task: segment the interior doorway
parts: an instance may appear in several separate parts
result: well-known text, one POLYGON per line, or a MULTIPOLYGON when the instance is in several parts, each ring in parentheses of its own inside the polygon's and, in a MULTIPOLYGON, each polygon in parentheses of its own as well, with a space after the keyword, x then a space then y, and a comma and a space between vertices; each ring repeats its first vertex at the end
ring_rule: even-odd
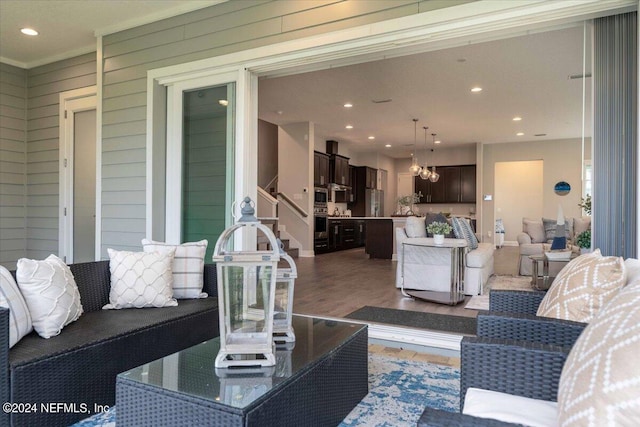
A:
POLYGON ((99 184, 96 179, 97 152, 96 125, 96 111, 97 103, 95 86, 74 91, 60 93, 60 208, 59 255, 68 263, 89 262, 97 259, 96 246, 96 198, 99 184))

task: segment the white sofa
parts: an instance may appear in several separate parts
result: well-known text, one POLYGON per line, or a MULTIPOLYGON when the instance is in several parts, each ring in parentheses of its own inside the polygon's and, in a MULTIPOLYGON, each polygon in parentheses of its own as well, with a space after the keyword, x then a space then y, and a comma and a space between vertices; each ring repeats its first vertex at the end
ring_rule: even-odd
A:
MULTIPOLYGON (((404 228, 396 227, 397 260, 396 287, 401 288, 404 280, 404 288, 408 289, 427 290, 446 292, 450 291, 451 257, 448 251, 438 248, 419 246, 406 246, 403 252, 403 243, 412 241, 417 242, 425 239, 419 237, 409 238, 404 228)), ((469 250, 466 254, 464 277, 464 295, 477 295, 482 294, 484 286, 494 271, 494 245, 490 243, 479 243, 477 249, 469 250)))

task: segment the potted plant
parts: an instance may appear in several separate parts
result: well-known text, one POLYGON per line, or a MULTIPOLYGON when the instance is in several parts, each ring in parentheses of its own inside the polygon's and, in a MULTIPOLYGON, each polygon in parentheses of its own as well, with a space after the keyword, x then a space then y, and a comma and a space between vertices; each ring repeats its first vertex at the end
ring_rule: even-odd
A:
POLYGON ((591 231, 592 230, 588 229, 578 235, 576 239, 576 243, 580 248, 580 250, 582 254, 586 253, 591 252, 591 231))
POLYGON ((420 194, 413 193, 410 195, 403 196, 398 199, 398 204, 400 207, 398 212, 402 215, 413 215, 413 204, 420 202, 420 194))
POLYGON ((433 234, 434 242, 436 244, 444 244, 444 235, 450 233, 452 230, 452 226, 445 222, 436 222, 438 221, 430 223, 427 227, 427 232, 433 234))
POLYGON ((583 209, 586 215, 591 216, 592 210, 592 203, 591 196, 587 194, 586 198, 581 198, 581 202, 577 205, 583 209))

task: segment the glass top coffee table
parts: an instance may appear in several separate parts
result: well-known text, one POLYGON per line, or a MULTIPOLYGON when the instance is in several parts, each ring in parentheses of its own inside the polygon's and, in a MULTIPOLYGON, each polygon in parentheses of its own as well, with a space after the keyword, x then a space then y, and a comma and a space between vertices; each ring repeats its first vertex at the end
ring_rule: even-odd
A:
POLYGON ((215 358, 219 349, 219 338, 214 339, 125 372, 118 375, 116 387, 117 424, 127 426, 170 426, 219 425, 223 426, 306 425, 338 425, 368 392, 368 337, 366 325, 325 320, 294 315, 293 322, 296 338, 294 345, 276 347, 276 367, 215 368, 215 358))

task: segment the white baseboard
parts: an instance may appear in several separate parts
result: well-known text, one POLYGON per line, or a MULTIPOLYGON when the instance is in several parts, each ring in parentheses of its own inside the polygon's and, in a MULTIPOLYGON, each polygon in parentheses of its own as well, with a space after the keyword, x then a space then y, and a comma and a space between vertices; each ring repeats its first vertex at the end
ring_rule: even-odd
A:
POLYGON ((315 256, 315 252, 312 250, 300 250, 299 253, 299 257, 303 258, 304 257, 313 257, 315 256))

